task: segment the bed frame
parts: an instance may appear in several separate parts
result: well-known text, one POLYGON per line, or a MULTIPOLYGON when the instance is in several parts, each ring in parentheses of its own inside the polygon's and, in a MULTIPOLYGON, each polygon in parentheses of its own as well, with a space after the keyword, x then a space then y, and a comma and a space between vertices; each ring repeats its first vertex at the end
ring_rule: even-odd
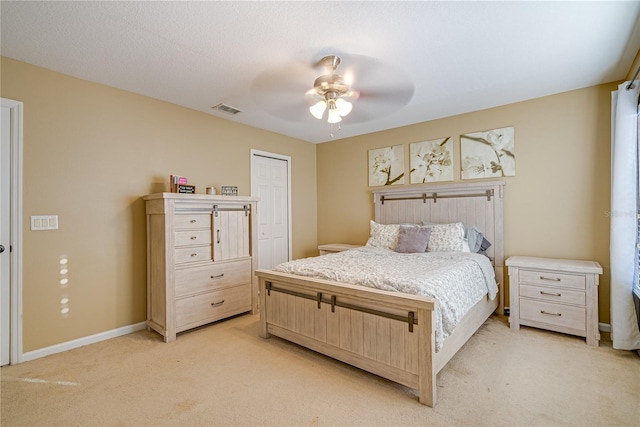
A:
POLYGON ((504 305, 503 282, 504 278, 503 221, 503 181, 482 181, 469 183, 435 184, 401 187, 387 187, 373 191, 375 210, 375 221, 382 224, 432 222, 436 223, 461 222, 479 227, 492 245, 487 252, 494 266, 499 289, 498 297, 492 301, 486 298, 474 306, 463 318, 451 335, 445 339, 439 352, 435 353, 434 312, 436 301, 430 298, 375 289, 259 269, 255 274, 259 277, 261 337, 267 338, 272 334, 406 386, 417 389, 420 403, 433 407, 436 402, 436 375, 494 311, 502 314, 504 305))

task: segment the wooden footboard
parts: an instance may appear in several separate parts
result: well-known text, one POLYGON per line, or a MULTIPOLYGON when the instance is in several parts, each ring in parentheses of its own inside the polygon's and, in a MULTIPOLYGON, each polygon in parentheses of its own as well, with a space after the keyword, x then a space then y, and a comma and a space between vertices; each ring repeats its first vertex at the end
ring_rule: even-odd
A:
POLYGON ((264 270, 258 270, 261 306, 260 312, 261 336, 265 338, 274 335, 419 391, 419 402, 432 407, 436 404, 436 375, 497 307, 497 300, 484 300, 477 304, 462 320, 452 335, 446 339, 440 352, 435 353, 434 311, 436 302, 430 298, 390 292, 264 270))
POLYGON ((272 271, 260 270, 255 273, 259 276, 261 307, 261 334, 265 339, 272 334, 380 376, 418 390, 420 402, 429 406, 435 405, 435 376, 437 371, 434 367, 435 344, 433 326, 433 311, 436 303, 429 298, 363 288, 362 287, 306 278, 272 271))

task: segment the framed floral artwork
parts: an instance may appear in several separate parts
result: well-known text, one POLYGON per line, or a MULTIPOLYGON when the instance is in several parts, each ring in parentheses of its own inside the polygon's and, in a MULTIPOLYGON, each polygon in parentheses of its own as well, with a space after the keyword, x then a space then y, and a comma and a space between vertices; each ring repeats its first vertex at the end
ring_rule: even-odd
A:
POLYGON ((491 130, 466 134, 460 136, 461 148, 461 157, 462 179, 471 179, 497 177, 515 176, 515 155, 514 146, 515 142, 514 131, 514 127, 505 127, 491 130))
POLYGON ((441 139, 419 142, 410 144, 410 184, 444 181, 453 181, 453 164, 452 160, 453 144, 451 136, 441 139))
POLYGON ((368 154, 369 186, 379 186, 399 184, 404 184, 404 154, 402 145, 369 150, 368 154))

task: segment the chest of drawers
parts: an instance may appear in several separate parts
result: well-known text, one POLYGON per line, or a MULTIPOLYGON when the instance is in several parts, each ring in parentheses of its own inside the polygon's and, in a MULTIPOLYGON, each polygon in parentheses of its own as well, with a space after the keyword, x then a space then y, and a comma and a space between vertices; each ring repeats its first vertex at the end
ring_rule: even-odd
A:
POLYGON ((145 196, 147 224, 147 326, 161 334, 167 342, 175 340, 177 333, 234 315, 250 311, 257 312, 257 282, 254 273, 257 263, 257 245, 253 243, 257 232, 257 199, 248 197, 162 193, 145 196))
POLYGON ((513 256, 506 260, 510 281, 510 327, 515 330, 524 325, 585 337, 587 344, 598 346, 600 337, 598 330, 598 292, 599 276, 602 272, 602 268, 597 262, 589 261, 513 256))

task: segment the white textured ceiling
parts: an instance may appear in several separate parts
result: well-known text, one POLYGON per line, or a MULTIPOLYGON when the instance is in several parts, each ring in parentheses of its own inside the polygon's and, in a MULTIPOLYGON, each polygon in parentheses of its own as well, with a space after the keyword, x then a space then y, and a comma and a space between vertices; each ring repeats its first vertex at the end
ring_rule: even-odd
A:
POLYGON ((640 46, 640 1, 518 1, 328 2, 233 1, 177 2, 56 2, 1 1, 1 55, 71 75, 148 96, 270 131, 316 143, 331 140, 328 124, 309 115, 303 94, 324 71, 311 65, 328 53, 343 57, 339 72, 353 73, 353 87, 364 91, 332 139, 349 137, 624 79, 640 46), (414 89, 408 102, 381 95, 396 85, 414 89), (210 109, 221 101, 243 111, 234 117, 210 109))

